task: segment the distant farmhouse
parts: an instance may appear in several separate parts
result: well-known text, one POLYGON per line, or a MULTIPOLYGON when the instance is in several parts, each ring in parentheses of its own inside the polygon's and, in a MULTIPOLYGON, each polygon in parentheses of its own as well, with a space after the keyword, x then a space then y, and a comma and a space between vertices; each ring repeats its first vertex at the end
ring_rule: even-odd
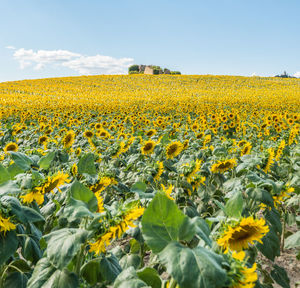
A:
POLYGON ((128 73, 131 74, 141 74, 154 75, 165 74, 180 75, 181 73, 182 72, 176 71, 170 71, 170 70, 166 68, 162 69, 160 66, 150 65, 135 65, 137 64, 130 66, 128 69, 128 73))

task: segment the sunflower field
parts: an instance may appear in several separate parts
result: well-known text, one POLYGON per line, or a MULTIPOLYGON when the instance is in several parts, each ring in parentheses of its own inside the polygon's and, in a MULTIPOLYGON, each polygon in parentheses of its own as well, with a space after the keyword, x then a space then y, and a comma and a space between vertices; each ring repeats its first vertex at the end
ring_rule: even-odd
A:
POLYGON ((292 276, 278 260, 288 250, 297 262, 300 258, 300 149, 299 140, 300 118, 300 79, 221 76, 139 75, 113 76, 109 75, 57 78, 0 83, 0 288, 27 287, 31 288, 50 287, 181 288, 296 287, 300 279, 300 274, 292 276))

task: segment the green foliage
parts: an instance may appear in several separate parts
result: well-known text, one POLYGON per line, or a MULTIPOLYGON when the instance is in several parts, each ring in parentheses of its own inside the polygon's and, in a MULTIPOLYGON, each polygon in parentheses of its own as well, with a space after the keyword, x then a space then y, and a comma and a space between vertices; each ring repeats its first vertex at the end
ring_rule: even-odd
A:
POLYGON ((134 64, 136 65, 131 65, 128 69, 129 74, 131 72, 139 72, 139 65, 134 64))

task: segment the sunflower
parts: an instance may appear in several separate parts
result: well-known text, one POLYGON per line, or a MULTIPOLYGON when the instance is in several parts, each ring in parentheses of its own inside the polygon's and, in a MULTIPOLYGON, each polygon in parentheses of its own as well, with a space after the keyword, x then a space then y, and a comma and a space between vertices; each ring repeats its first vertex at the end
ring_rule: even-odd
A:
POLYGON ((102 127, 101 123, 96 123, 95 125, 95 129, 98 130, 102 127))
POLYGON ((252 147, 251 143, 247 142, 243 147, 241 151, 241 156, 246 155, 250 153, 252 147))
POLYGON ((97 193, 101 193, 104 189, 110 185, 117 184, 117 181, 113 178, 105 176, 103 177, 101 177, 101 178, 97 183, 90 187, 90 190, 96 194, 97 193))
POLYGON ((38 140, 38 144, 41 145, 45 144, 48 140, 48 136, 44 135, 42 136, 40 136, 38 140))
POLYGON ((68 131, 66 135, 64 137, 62 141, 64 146, 64 148, 68 148, 72 146, 74 142, 75 138, 75 132, 73 130, 69 130, 71 131, 68 131))
POLYGON ((164 167, 163 162, 161 162, 157 161, 156 163, 157 167, 157 171, 155 175, 153 177, 154 180, 159 180, 159 179, 162 174, 164 170, 164 167))
POLYGON ((237 146, 242 147, 247 143, 249 143, 245 140, 242 140, 238 142, 237 146))
POLYGON ((5 235, 6 231, 8 231, 16 229, 16 226, 11 222, 10 221, 10 217, 7 218, 3 217, 0 213, 0 232, 4 232, 5 235))
POLYGON ((251 216, 246 218, 242 218, 240 222, 233 226, 229 225, 225 231, 223 232, 222 237, 217 240, 218 245, 224 248, 226 253, 229 249, 233 251, 240 251, 248 248, 250 244, 254 244, 254 240, 262 243, 261 239, 269 232, 269 228, 266 224, 265 220, 263 218, 259 219, 255 219, 251 216))
POLYGON ((43 187, 35 187, 32 191, 23 196, 20 196, 23 200, 24 203, 33 203, 31 202, 36 201, 37 204, 40 205, 44 203, 44 195, 42 191, 43 187))
POLYGON ((4 151, 5 153, 10 152, 14 152, 18 151, 18 145, 16 144, 17 143, 11 142, 9 143, 5 146, 4 151))
POLYGON ((263 170, 264 170, 265 173, 268 173, 271 167, 274 162, 274 158, 275 154, 274 150, 272 147, 268 149, 269 156, 267 160, 267 162, 263 170))
POLYGON ((61 192, 62 191, 58 188, 61 186, 66 183, 69 183, 70 181, 70 179, 68 179, 69 175, 64 173, 60 171, 51 179, 49 176, 47 182, 44 184, 43 189, 43 193, 51 192, 52 190, 56 188, 61 192))
POLYGON ((88 130, 84 132, 83 135, 84 137, 88 138, 92 138, 94 134, 92 131, 88 130))
POLYGON ((110 135, 111 134, 104 129, 101 129, 97 134, 97 136, 105 138, 108 138, 110 135))
POLYGON ((80 156, 80 155, 82 151, 80 147, 76 148, 75 152, 76 156, 80 156))
POLYGON ((258 278, 256 270, 256 268, 257 266, 255 262, 251 268, 249 268, 246 266, 244 266, 242 270, 239 272, 243 275, 242 276, 240 280, 237 281, 239 282, 230 287, 233 288, 254 288, 255 286, 255 282, 256 282, 258 278))
POLYGON ((103 201, 103 197, 99 194, 101 193, 95 193, 95 197, 97 198, 97 204, 98 206, 97 213, 101 213, 105 211, 103 201))
POLYGON ((237 163, 236 164, 236 159, 230 159, 223 161, 219 161, 216 163, 212 165, 211 171, 214 173, 224 173, 226 171, 231 169, 235 167, 237 163))
POLYGON ((189 141, 190 140, 186 139, 183 144, 183 149, 186 149, 189 145, 189 141))
POLYGON ((173 188, 174 188, 173 185, 170 184, 168 188, 166 188, 162 183, 161 186, 166 196, 171 200, 175 200, 171 195, 173 188))
POLYGON ((256 270, 258 264, 254 263, 252 267, 248 267, 247 264, 247 259, 245 259, 246 253, 243 251, 238 252, 234 251, 231 255, 235 262, 231 264, 231 269, 229 276, 230 277, 232 282, 231 283, 230 288, 254 288, 256 282, 258 278, 256 270))
POLYGON ((171 159, 179 155, 183 149, 184 148, 183 144, 178 141, 176 141, 171 143, 167 146, 166 151, 166 155, 168 159, 171 159))
POLYGON ((71 168, 71 174, 75 177, 76 176, 78 172, 78 168, 76 163, 74 163, 71 168))
POLYGON ((152 153, 155 147, 156 143, 152 140, 148 140, 141 149, 142 154, 147 155, 153 154, 152 153))
POLYGON ((157 133, 158 132, 154 129, 151 129, 147 131, 146 134, 148 137, 151 137, 157 133))

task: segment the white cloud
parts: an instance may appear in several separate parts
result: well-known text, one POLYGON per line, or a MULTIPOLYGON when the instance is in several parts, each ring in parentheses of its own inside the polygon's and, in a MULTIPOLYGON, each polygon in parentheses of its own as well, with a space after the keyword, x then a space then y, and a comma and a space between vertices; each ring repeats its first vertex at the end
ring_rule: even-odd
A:
POLYGON ((9 45, 9 46, 4 47, 8 49, 14 50, 17 49, 13 46, 9 45))
POLYGON ((126 73, 129 66, 132 65, 134 60, 131 58, 119 58, 119 59, 108 56, 101 55, 89 56, 76 53, 66 50, 40 50, 34 51, 31 49, 27 49, 22 48, 15 50, 13 55, 14 59, 18 61, 21 69, 33 66, 34 70, 38 70, 46 68, 47 66, 66 67, 77 72, 82 75, 83 74, 87 75, 90 74, 119 74, 126 73))
POLYGON ((296 72, 293 76, 299 78, 300 78, 300 71, 296 72))
POLYGON ((255 72, 250 75, 253 77, 257 76, 256 72, 255 72))
POLYGON ((108 74, 121 74, 125 72, 129 66, 133 64, 133 59, 129 58, 124 58, 118 59, 108 56, 104 56, 98 54, 94 56, 82 56, 73 60, 68 61, 63 63, 62 65, 76 71, 80 74, 96 74, 100 72, 104 71, 108 74))

